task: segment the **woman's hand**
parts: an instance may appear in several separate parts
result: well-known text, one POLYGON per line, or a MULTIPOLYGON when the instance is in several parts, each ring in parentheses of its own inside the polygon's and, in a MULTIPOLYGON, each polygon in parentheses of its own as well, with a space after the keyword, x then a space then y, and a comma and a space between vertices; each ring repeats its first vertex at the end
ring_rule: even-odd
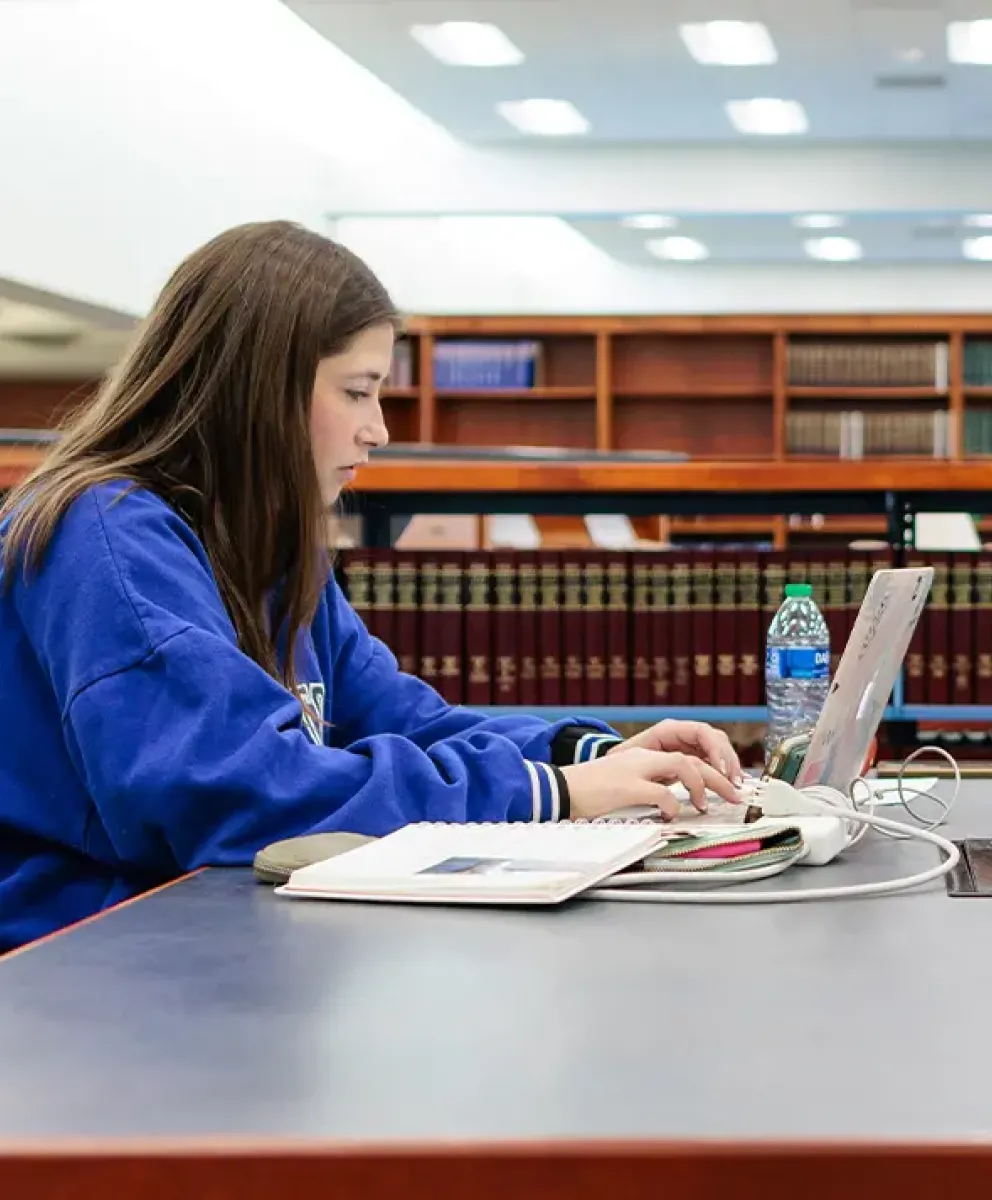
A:
POLYGON ((609 756, 640 748, 658 751, 682 753, 704 761, 738 786, 743 782, 743 773, 739 759, 727 735, 722 731, 703 722, 667 719, 611 748, 609 756))
POLYGON ((628 806, 648 805, 656 807, 668 818, 676 817, 680 809, 680 800, 664 785, 679 782, 684 785, 694 806, 703 813, 707 809, 706 790, 733 804, 741 801, 736 787, 725 775, 698 757, 679 752, 667 752, 625 744, 623 753, 610 753, 598 759, 562 768, 569 790, 571 819, 591 819, 628 806))

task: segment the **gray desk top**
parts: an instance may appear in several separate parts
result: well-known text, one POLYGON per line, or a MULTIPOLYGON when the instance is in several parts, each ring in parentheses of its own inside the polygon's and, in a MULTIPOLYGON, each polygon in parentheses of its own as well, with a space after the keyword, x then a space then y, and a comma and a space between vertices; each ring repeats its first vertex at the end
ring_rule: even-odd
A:
MULTIPOLYGON (((0 964, 0 1138, 40 1137, 225 1136, 366 1139, 481 1139, 587 1137, 933 1140, 969 1138, 992 1131, 992 1106, 984 1086, 991 1074, 992 901, 949 899, 941 883, 915 894, 823 904, 711 908, 581 902, 547 913, 288 902, 240 873, 207 872, 0 964)), ((933 860, 930 848, 870 838, 843 865, 790 872, 793 886, 904 874, 933 860)), ((946 829, 956 836, 992 833, 992 784, 970 783, 946 829)))

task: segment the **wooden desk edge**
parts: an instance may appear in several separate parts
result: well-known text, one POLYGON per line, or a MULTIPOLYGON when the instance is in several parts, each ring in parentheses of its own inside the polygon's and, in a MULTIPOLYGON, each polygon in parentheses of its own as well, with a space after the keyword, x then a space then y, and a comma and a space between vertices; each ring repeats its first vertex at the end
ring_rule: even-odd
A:
POLYGON ((154 895, 167 890, 201 873, 205 868, 200 868, 179 876, 162 884, 125 899, 100 911, 25 944, 0 956, 0 967, 19 956, 38 949, 77 930, 104 919, 116 912, 139 903, 154 895))
POLYGON ((583 1142, 395 1144, 203 1141, 65 1142, 13 1145, 0 1143, 0 1195, 30 1194, 33 1200, 103 1200, 117 1187, 142 1200, 169 1200, 184 1193, 199 1200, 217 1200, 236 1195, 241 1200, 269 1200, 276 1194, 321 1196, 321 1200, 393 1200, 401 1196, 429 1196, 434 1200, 504 1200, 515 1192, 529 1200, 599 1200, 606 1196, 639 1196, 664 1191, 681 1199, 792 1200, 800 1191, 805 1200, 825 1200, 841 1194, 914 1196, 984 1184, 992 1161, 992 1144, 871 1144, 838 1142, 583 1142))

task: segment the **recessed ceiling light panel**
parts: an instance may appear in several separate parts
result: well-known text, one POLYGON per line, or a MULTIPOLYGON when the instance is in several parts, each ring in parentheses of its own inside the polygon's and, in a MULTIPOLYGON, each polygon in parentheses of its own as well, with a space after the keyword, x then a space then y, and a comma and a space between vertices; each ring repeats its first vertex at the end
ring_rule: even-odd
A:
POLYGON ((819 213, 797 215, 793 219, 793 223, 797 228, 816 229, 830 229, 842 227, 845 223, 845 218, 839 215, 819 213))
POLYGON ((567 100, 539 98, 499 102, 496 107, 502 117, 522 132, 538 136, 572 136, 587 133, 590 127, 588 120, 567 100))
POLYGON ((802 134, 808 130, 808 119, 803 107, 798 101, 766 97, 728 101, 725 107, 731 122, 740 132, 753 135, 776 136, 802 134))
POLYGON ((776 48, 766 26, 761 23, 736 20, 715 20, 707 22, 682 24, 679 28, 680 35, 693 58, 704 65, 758 65, 777 62, 776 48))
POLYGON ((696 239, 682 236, 670 236, 647 239, 646 246, 648 252, 659 258, 674 261, 699 261, 708 257, 709 252, 706 246, 696 239))
POLYGON ((517 65, 524 61, 524 55, 497 26, 489 23, 468 21, 449 21, 431 25, 420 24, 410 27, 411 36, 438 60, 448 65, 475 67, 496 67, 517 65))
POLYGON ((954 63, 987 65, 992 63, 992 19, 978 19, 980 20, 950 22, 947 27, 947 52, 949 60, 954 63))
POLYGON ((621 225, 627 228, 638 230, 655 230, 675 228, 678 224, 678 218, 662 214, 643 213, 645 214, 633 214, 621 218, 621 225))
POLYGON ((826 236, 820 238, 806 239, 803 244, 804 250, 810 257, 825 261, 842 262, 853 261, 862 257, 862 248, 859 242, 852 238, 841 236, 826 236))
POLYGON ((976 260, 983 261, 992 260, 992 236, 985 235, 977 237, 965 239, 962 245, 962 251, 965 257, 976 260))

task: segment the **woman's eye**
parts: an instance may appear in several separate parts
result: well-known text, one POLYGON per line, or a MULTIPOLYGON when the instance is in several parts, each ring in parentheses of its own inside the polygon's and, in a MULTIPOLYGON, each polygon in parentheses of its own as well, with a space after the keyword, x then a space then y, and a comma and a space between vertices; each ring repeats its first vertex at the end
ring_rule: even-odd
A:
POLYGON ((350 399, 358 402, 369 398, 369 392, 353 389, 346 389, 346 393, 350 399))

